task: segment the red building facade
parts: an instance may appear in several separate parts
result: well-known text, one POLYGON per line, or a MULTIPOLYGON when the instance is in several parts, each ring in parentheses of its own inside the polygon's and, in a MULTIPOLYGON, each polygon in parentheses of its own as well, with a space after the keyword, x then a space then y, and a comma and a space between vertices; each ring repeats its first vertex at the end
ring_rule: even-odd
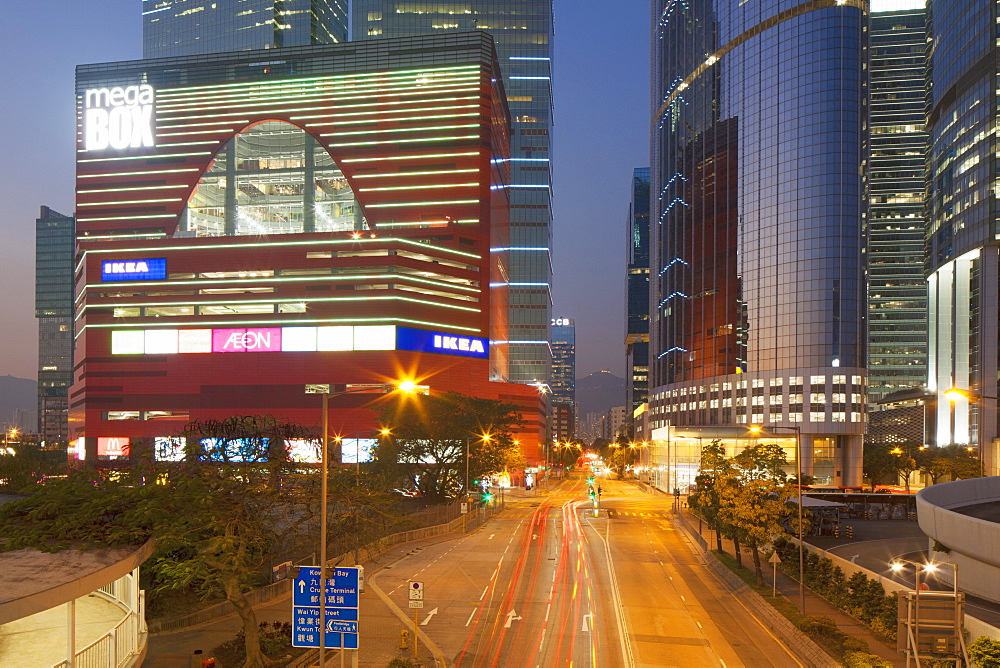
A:
MULTIPOLYGON (((81 66, 77 72, 78 117, 76 366, 70 396, 70 429, 77 458, 115 457, 173 436, 190 420, 266 413, 316 427, 320 420, 320 397, 304 393, 307 384, 353 389, 409 380, 431 388, 514 402, 522 407, 526 425, 518 437, 529 461, 536 461, 544 414, 534 387, 507 383, 505 256, 507 240, 508 114, 491 39, 479 32, 420 38, 152 60, 81 66)), ((378 427, 372 407, 382 395, 358 393, 331 398, 330 432, 348 435, 378 427)))

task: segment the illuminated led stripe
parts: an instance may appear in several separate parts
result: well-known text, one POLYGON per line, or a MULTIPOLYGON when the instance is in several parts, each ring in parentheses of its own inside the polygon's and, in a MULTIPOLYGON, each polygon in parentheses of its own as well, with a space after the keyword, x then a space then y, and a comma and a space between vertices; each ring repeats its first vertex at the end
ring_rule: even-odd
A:
MULTIPOLYGON (((227 325, 241 327, 256 327, 269 324, 288 327, 308 323, 354 323, 358 322, 375 323, 403 323, 470 332, 480 332, 479 328, 415 320, 406 318, 383 317, 377 318, 288 319, 274 320, 265 320, 209 321, 203 320, 191 322, 167 322, 163 323, 151 322, 134 323, 131 328, 138 329, 146 329, 156 327, 173 328, 189 327, 199 329, 203 329, 208 326, 227 325)), ((73 338, 79 338, 87 328, 102 329, 114 328, 127 329, 130 325, 119 323, 109 323, 107 324, 89 324, 81 327, 73 338)))
POLYGON ((77 207, 84 207, 105 206, 131 204, 162 203, 183 201, 183 198, 169 198, 167 199, 130 200, 120 201, 99 202, 93 203, 78 203, 77 207))
POLYGON ((140 238, 156 238, 161 237, 165 238, 166 234, 162 232, 156 233, 140 233, 124 235, 99 235, 101 236, 90 235, 78 236, 76 241, 85 241, 103 239, 117 239, 140 238))
MULTIPOLYGON (((387 274, 345 275, 323 275, 284 277, 283 276, 240 278, 186 280, 154 281, 116 281, 111 284, 105 282, 86 284, 84 288, 106 290, 110 287, 118 288, 133 287, 155 288, 162 291, 165 286, 213 286, 217 288, 222 285, 238 284, 242 285, 247 284, 290 283, 336 281, 399 279, 423 283, 440 287, 446 287, 478 294, 482 290, 477 287, 420 277, 402 273, 385 273, 387 274)), ((274 301, 266 299, 262 301, 274 301)))
MULTIPOLYGON (((188 124, 168 125, 164 125, 160 124, 157 129, 182 129, 190 126, 188 124)), ((231 123, 227 121, 223 121, 221 122, 208 122, 200 123, 199 126, 204 127, 216 125, 223 126, 227 126, 231 123)), ((209 132, 212 130, 208 130, 209 132)))
POLYGON ((212 152, 198 152, 194 153, 164 154, 151 154, 135 156, 116 156, 104 158, 90 159, 80 159, 76 161, 79 163, 110 162, 124 160, 155 159, 159 159, 171 157, 186 157, 212 155, 212 152))
POLYGON ((152 175, 172 173, 193 172, 202 171, 198 168, 181 168, 179 169, 158 170, 148 171, 140 171, 120 172, 108 173, 86 174, 78 174, 77 178, 100 178, 124 176, 143 175, 152 175))
POLYGON ((480 259, 480 255, 415 241, 406 238, 384 237, 383 238, 337 239, 324 240, 320 242, 315 240, 305 241, 294 241, 259 243, 237 243, 217 244, 201 246, 167 246, 112 249, 91 249, 84 251, 84 255, 91 253, 96 254, 142 252, 154 252, 172 250, 214 250, 222 248, 244 248, 298 246, 309 245, 315 246, 326 245, 349 245, 378 244, 386 242, 395 242, 422 250, 429 249, 475 259, 480 259))
POLYGON ((411 160, 462 157, 479 156, 481 152, 464 152, 460 153, 449 153, 423 154, 408 156, 383 156, 363 157, 343 159, 339 162, 346 163, 382 161, 411 160))
POLYGON ((437 137, 419 138, 410 138, 391 140, 342 143, 330 144, 331 147, 371 146, 372 145, 399 144, 406 144, 420 142, 447 141, 473 139, 481 139, 480 135, 465 135, 463 136, 437 137))
POLYGON ((400 203, 390 203, 370 204, 366 206, 369 208, 387 208, 400 207, 423 206, 448 205, 451 204, 479 204, 479 199, 472 200, 435 201, 410 202, 400 203))
POLYGON ((172 133, 157 132, 156 136, 157 138, 181 136, 201 135, 222 134, 230 132, 230 127, 222 127, 213 130, 195 131, 176 132, 172 133))
POLYGON ((412 74, 417 74, 425 76, 438 72, 481 71, 483 65, 462 65, 456 66, 439 67, 402 70, 391 70, 376 72, 321 76, 317 77, 281 79, 267 82, 246 82, 179 87, 173 87, 157 92, 158 97, 178 96, 193 91, 216 91, 226 89, 235 89, 251 87, 266 87, 296 85, 310 85, 309 82, 356 80, 361 81, 367 78, 380 80, 403 79, 412 74))
POLYGON ((77 190, 78 194, 87 194, 113 192, 138 191, 143 190, 153 190, 168 189, 187 188, 187 184, 175 184, 177 185, 163 184, 165 185, 150 186, 124 187, 105 189, 77 190))
MULTIPOLYGON (((360 95, 328 95, 314 102, 318 103, 328 101, 336 102, 350 100, 376 100, 384 98, 418 97, 429 98, 436 94, 449 93, 468 93, 477 91, 478 87, 463 85, 448 84, 443 86, 427 87, 417 90, 401 89, 397 91, 389 91, 360 95)), ((255 103, 248 102, 240 103, 236 101, 221 102, 217 105, 201 104, 186 106, 178 106, 170 109, 157 107, 157 116, 163 115, 177 117, 184 117, 186 111, 197 110, 197 111, 218 109, 223 110, 238 105, 244 114, 248 108, 266 107, 288 111, 312 111, 313 107, 307 107, 300 109, 288 109, 286 105, 292 103, 299 104, 304 100, 290 100, 286 97, 275 101, 255 103)), ((254 96, 247 98, 255 100, 261 98, 254 96)), ((352 105, 343 105, 348 109, 352 105)))
MULTIPOLYGON (((389 106, 414 105, 443 102, 457 102, 471 100, 483 100, 483 95, 442 98, 428 100, 405 100, 394 102, 381 102, 366 104, 342 105, 334 105, 316 108, 317 110, 326 109, 333 111, 344 109, 361 109, 371 107, 378 107, 377 111, 355 112, 343 114, 332 113, 309 116, 290 116, 293 120, 321 118, 336 118, 359 115, 367 115, 387 113, 402 113, 406 111, 420 111, 424 109, 387 110, 383 108, 389 106)), ((486 106, 484 103, 475 106, 486 106)))
POLYGON ((444 125, 436 126, 422 126, 410 128, 376 129, 331 133, 326 133, 319 135, 324 137, 337 136, 351 136, 409 132, 424 132, 457 129, 463 129, 480 127, 479 123, 473 124, 444 125))
POLYGON ((502 247, 498 248, 491 248, 490 251, 493 252, 518 251, 549 251, 550 249, 546 247, 502 247))
POLYGON ((537 61, 548 61, 552 60, 548 57, 509 57, 508 60, 516 60, 537 61))
MULTIPOLYGON (((485 105, 481 104, 449 105, 440 105, 432 107, 423 107, 411 109, 389 111, 385 110, 354 112, 344 114, 334 113, 329 116, 333 119, 346 118, 351 118, 359 116, 374 116, 381 120, 392 120, 383 115, 388 113, 395 114, 431 112, 447 110, 474 109, 479 109, 485 105)), ((473 96, 462 98, 452 98, 440 101, 449 101, 478 100, 481 96, 473 96)), ((373 122, 377 119, 372 119, 367 122, 373 122)), ((411 102, 411 104, 419 104, 416 102, 411 102)))
POLYGON ((234 92, 230 95, 206 94, 175 99, 171 102, 158 99, 157 110, 172 111, 189 108, 204 108, 204 102, 224 104, 230 106, 246 101, 258 100, 268 104, 270 100, 290 102, 298 104, 333 99, 359 99, 387 93, 410 92, 415 94, 436 92, 443 88, 458 86, 481 86, 484 79, 480 74, 471 76, 439 77, 432 83, 420 85, 414 90, 415 81, 407 81, 396 84, 377 84, 339 88, 296 87, 284 90, 270 90, 263 94, 256 92, 234 92))
POLYGON ((453 170, 426 171, 418 172, 407 172, 383 174, 366 174, 356 175, 352 178, 356 179, 384 178, 433 175, 465 173, 474 173, 480 171, 477 169, 457 169, 453 170))
POLYGON ((145 215, 128 216, 110 217, 77 217, 77 222, 88 221, 100 221, 123 220, 129 220, 155 218, 175 218, 178 214, 149 214, 145 215))
MULTIPOLYGON (((469 307, 417 299, 409 297, 394 295, 365 295, 367 296, 348 297, 309 298, 280 300, 249 300, 213 302, 171 302, 130 304, 126 303, 92 304, 84 305, 82 312, 88 309, 107 308, 190 306, 201 306, 214 305, 225 306, 229 305, 236 306, 253 303, 268 303, 279 304, 283 303, 302 304, 326 302, 387 301, 400 301, 455 310, 477 313, 482 310, 478 307, 469 307)), ((223 317, 229 314, 214 314, 223 317)), ((211 314, 203 317, 213 317, 211 314)))
POLYGON ((450 223, 455 224, 477 224, 481 221, 477 219, 466 219, 462 220, 442 220, 438 221, 428 220, 408 222, 401 222, 377 223, 378 228, 387 227, 403 227, 424 226, 428 226, 436 224, 450 223))
POLYGON ((392 122, 458 118, 473 117, 481 115, 477 113, 458 113, 451 114, 424 116, 404 116, 397 118, 380 117, 372 119, 349 121, 332 122, 327 125, 340 126, 370 124, 378 122, 392 122))
POLYGON ((426 185, 404 186, 377 187, 369 188, 358 188, 359 192, 397 191, 404 190, 438 189, 449 188, 472 187, 479 187, 480 183, 463 183, 461 184, 440 184, 426 185))

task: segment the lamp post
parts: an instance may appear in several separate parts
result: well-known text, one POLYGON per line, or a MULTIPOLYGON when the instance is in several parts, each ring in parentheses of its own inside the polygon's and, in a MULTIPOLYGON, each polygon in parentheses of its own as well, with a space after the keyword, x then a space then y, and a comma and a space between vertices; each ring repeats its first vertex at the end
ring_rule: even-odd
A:
MULTIPOLYGON (((378 434, 382 437, 391 435, 391 429, 383 427, 377 430, 365 430, 349 434, 347 438, 354 438, 355 442, 355 491, 360 487, 360 440, 358 436, 378 434)), ((354 532, 354 554, 355 566, 360 564, 359 556, 360 544, 357 524, 355 521, 354 532)), ((343 447, 344 435, 336 435, 334 440, 343 447)))
MULTIPOLYGON (((470 444, 473 436, 466 435, 465 462, 465 483, 464 490, 467 504, 471 505, 472 497, 470 487, 470 444)), ((493 438, 488 434, 480 434, 477 440, 484 442, 488 442, 493 438)), ((463 517, 467 518, 468 512, 463 517)), ((466 507, 468 511, 469 506, 466 507)))
POLYGON ((789 426, 750 426, 750 431, 757 434, 767 431, 774 431, 779 429, 792 430, 795 434, 795 449, 797 492, 798 544, 800 614, 806 615, 804 584, 804 538, 802 489, 803 485, 801 446, 801 429, 799 425, 789 426))
MULTIPOLYGON (((330 398, 352 393, 371 393, 372 387, 368 386, 332 392, 330 384, 312 384, 305 387, 306 394, 322 394, 322 405, 321 489, 320 496, 320 587, 319 640, 319 667, 324 668, 326 648, 325 639, 326 584, 327 546, 327 520, 328 472, 329 459, 328 446, 328 406, 330 398)), ((385 394, 396 390, 410 392, 415 387, 411 381, 404 381, 397 385, 383 384, 382 389, 385 394)))

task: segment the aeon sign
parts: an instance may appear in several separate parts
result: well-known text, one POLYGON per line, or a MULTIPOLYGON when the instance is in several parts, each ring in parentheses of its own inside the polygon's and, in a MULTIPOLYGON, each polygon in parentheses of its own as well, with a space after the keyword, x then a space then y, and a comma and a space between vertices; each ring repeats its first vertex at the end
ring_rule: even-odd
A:
POLYGON ((88 89, 84 95, 84 144, 86 150, 119 149, 149 147, 155 146, 153 131, 154 89, 148 84, 123 87, 88 89))
POLYGON ((281 328, 250 328, 246 329, 216 329, 212 331, 212 352, 280 352, 282 348, 281 339, 281 328))

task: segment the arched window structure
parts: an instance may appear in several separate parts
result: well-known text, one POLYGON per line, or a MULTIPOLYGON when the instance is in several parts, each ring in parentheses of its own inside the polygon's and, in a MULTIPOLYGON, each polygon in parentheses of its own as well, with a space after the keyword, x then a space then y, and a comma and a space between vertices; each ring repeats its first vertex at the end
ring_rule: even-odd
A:
POLYGON ((267 121, 250 127, 229 140, 203 175, 186 206, 179 228, 179 236, 239 236, 361 230, 368 229, 359 204, 343 173, 323 146, 302 129, 284 121, 267 121))

